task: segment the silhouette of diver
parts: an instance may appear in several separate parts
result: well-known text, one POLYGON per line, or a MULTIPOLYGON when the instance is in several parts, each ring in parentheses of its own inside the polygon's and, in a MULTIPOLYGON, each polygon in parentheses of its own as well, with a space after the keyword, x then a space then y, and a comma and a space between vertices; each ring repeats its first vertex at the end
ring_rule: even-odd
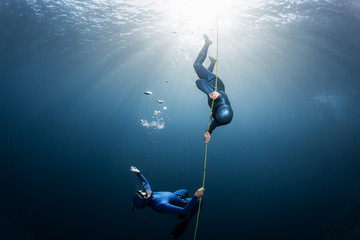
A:
POLYGON ((199 53, 193 65, 196 72, 199 78, 196 82, 197 87, 203 92, 207 94, 208 98, 208 104, 211 109, 212 101, 214 98, 214 103, 212 115, 212 120, 210 124, 209 131, 205 133, 204 137, 205 143, 209 142, 213 131, 216 127, 228 124, 232 121, 233 116, 233 112, 227 95, 225 92, 225 87, 223 82, 218 76, 217 81, 217 91, 215 91, 215 87, 216 75, 212 73, 216 60, 216 59, 209 56, 211 63, 207 70, 203 65, 202 65, 206 58, 207 53, 208 49, 212 42, 205 34, 204 36, 205 43, 203 47, 199 53))
POLYGON ((172 214, 178 215, 178 218, 185 220, 181 223, 172 231, 173 236, 176 238, 182 234, 186 229, 189 222, 192 217, 196 212, 198 204, 200 199, 199 198, 203 197, 204 188, 199 188, 196 192, 192 198, 187 198, 189 192, 185 189, 180 189, 173 193, 171 192, 152 192, 149 182, 146 179, 141 173, 140 170, 133 166, 131 166, 129 171, 136 173, 137 176, 142 184, 143 190, 138 190, 133 198, 133 206, 137 208, 141 209, 148 206, 154 210, 161 213, 172 214))

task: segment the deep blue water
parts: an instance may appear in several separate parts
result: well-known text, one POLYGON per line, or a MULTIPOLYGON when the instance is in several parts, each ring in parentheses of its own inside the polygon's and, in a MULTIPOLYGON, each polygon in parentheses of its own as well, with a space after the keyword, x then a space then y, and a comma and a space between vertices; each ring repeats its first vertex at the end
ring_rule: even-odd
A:
MULTIPOLYGON (((180 222, 176 217, 156 213, 149 209, 131 211, 131 197, 140 185, 136 177, 128 171, 131 165, 138 167, 148 179, 154 191, 173 191, 186 187, 192 193, 201 186, 205 146, 202 137, 206 128, 209 114, 206 98, 195 86, 196 75, 191 65, 203 43, 202 34, 208 34, 214 42, 209 55, 216 56, 216 18, 212 13, 201 15, 209 0, 199 7, 196 2, 148 1, 73 1, 1 0, 0 8, 0 239, 144 239, 171 239, 170 230, 180 222), (152 91, 154 95, 144 95, 144 91, 152 91), (156 103, 160 98, 165 104, 156 103)), ((237 2, 225 1, 220 5, 227 7, 219 15, 219 75, 224 82, 234 111, 234 119, 230 125, 216 129, 209 144, 204 202, 201 212, 197 239, 335 239, 360 239, 360 3, 356 0, 294 0, 254 1, 237 2)), ((180 239, 192 239, 195 226, 194 219, 185 233, 180 239)))

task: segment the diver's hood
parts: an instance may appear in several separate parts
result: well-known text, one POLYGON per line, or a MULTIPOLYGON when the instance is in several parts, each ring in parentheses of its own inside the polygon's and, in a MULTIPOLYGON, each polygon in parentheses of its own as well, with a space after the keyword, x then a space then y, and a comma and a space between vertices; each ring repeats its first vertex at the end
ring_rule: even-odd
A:
POLYGON ((149 199, 144 199, 140 198, 136 193, 133 198, 133 203, 135 207, 139 209, 143 208, 148 205, 149 205, 151 197, 147 198, 149 199))
POLYGON ((231 122, 233 117, 233 113, 232 108, 228 105, 222 105, 217 109, 215 117, 216 122, 217 122, 221 125, 225 125, 230 123, 231 122))

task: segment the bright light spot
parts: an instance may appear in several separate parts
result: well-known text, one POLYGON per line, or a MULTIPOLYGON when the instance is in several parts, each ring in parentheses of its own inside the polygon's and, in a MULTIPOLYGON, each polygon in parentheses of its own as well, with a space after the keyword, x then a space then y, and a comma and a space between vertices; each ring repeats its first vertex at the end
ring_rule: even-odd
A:
POLYGON ((176 19, 181 19, 185 17, 190 21, 197 25, 207 24, 211 20, 216 19, 217 16, 222 14, 226 8, 226 4, 221 4, 216 0, 183 0, 181 1, 171 1, 169 8, 169 12, 172 17, 176 19))
POLYGON ((216 29, 217 17, 220 21, 221 16, 222 18, 226 12, 231 9, 231 5, 230 1, 208 0, 182 0, 180 1, 167 1, 168 6, 165 7, 168 17, 166 22, 177 32, 200 31, 200 32, 205 30, 212 29, 216 29))

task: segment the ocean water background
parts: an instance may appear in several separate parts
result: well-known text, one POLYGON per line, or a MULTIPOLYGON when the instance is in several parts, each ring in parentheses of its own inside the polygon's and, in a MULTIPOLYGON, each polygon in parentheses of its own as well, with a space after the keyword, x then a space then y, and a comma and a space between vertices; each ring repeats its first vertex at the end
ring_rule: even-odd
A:
MULTIPOLYGON (((160 214, 148 209, 131 211, 132 194, 141 186, 129 169, 131 165, 138 167, 148 179, 154 191, 173 191, 186 187, 191 194, 201 186, 205 145, 202 138, 206 128, 209 114, 206 97, 195 85, 196 76, 192 64, 203 43, 202 34, 207 34, 214 42, 209 51, 210 56, 216 56, 216 25, 219 24, 219 75, 224 82, 234 111, 232 124, 215 129, 209 147, 204 202, 201 213, 197 239, 360 239, 360 2, 356 0, 313 0, 221 1, 160 1, 94 0, 90 1, 64 0, 1 0, 0 8, 0 239, 171 239, 170 231, 181 221, 172 216, 160 214), (153 95, 144 95, 144 91, 152 91, 153 95)), ((193 239, 195 220, 179 239, 193 239)))

